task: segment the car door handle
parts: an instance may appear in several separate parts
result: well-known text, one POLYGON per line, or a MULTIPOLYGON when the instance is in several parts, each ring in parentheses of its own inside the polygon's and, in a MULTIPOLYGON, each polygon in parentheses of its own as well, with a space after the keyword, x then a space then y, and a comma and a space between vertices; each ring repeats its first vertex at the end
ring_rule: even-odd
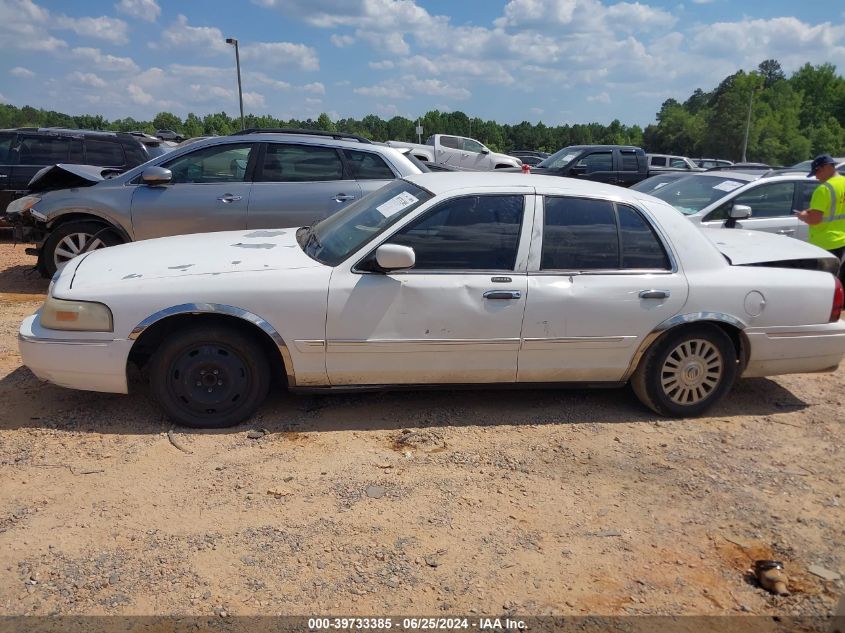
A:
POLYGON ((484 299, 497 300, 515 300, 521 298, 521 292, 517 290, 488 290, 483 295, 484 299))
POLYGON ((643 290, 639 292, 639 298, 646 299, 664 299, 670 297, 670 291, 664 290, 651 289, 649 290, 643 290))
POLYGON ((8 178, 8 175, 4 174, 0 174, 0 178, 8 178))
POLYGON ((356 196, 352 195, 348 195, 340 193, 331 198, 337 202, 341 202, 345 201, 354 200, 356 196))
POLYGON ((222 202, 228 204, 232 202, 241 200, 243 196, 241 196, 228 193, 221 196, 217 197, 217 200, 222 202))
POLYGON ((795 233, 795 229, 782 229, 777 231, 777 234, 787 235, 791 235, 795 233))

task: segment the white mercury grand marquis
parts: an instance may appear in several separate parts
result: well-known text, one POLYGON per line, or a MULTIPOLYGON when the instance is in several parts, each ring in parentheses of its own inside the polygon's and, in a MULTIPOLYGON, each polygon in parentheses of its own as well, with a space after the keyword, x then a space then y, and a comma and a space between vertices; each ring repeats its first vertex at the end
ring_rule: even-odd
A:
POLYGON ((198 234, 150 240, 87 253, 73 259, 53 278, 45 304, 19 327, 22 361, 40 378, 74 389, 127 393, 127 366, 133 362, 148 374, 154 396, 174 422, 196 427, 223 427, 241 422, 255 413, 276 376, 296 391, 441 384, 631 384, 641 402, 667 416, 699 415, 725 395, 737 378, 834 370, 845 354, 845 323, 839 320, 844 291, 833 273, 839 261, 825 251, 793 239, 754 231, 701 230, 664 202, 644 194, 592 182, 532 175, 495 173, 431 173, 400 179, 311 227, 198 234))

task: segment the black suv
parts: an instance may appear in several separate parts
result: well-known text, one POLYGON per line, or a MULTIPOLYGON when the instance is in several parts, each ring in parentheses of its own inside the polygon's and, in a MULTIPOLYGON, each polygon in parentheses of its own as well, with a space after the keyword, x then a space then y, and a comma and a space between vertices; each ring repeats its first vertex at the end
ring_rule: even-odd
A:
POLYGON ((566 147, 553 154, 531 169, 531 173, 564 176, 597 181, 627 187, 645 179, 649 175, 645 151, 639 147, 615 145, 579 145, 566 147))
POLYGON ((26 193, 31 177, 46 166, 62 163, 83 164, 114 168, 121 171, 129 169, 164 153, 166 149, 159 139, 149 139, 126 133, 56 128, 18 128, 0 130, 0 216, 4 215, 8 203, 26 193))

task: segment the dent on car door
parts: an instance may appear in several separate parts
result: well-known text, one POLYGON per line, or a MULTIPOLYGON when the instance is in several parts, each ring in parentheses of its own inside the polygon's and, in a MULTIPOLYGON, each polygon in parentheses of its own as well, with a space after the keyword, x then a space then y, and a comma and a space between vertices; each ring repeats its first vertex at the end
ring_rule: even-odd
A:
POLYGON ((308 226, 335 213, 353 201, 361 198, 361 188, 351 175, 345 173, 343 163, 337 149, 329 147, 290 143, 268 143, 258 163, 248 211, 247 228, 272 228, 308 226))
POLYGON ((570 381, 617 381, 622 379, 640 343, 657 325, 676 314, 686 302, 687 282, 674 263, 671 253, 648 218, 640 211, 630 206, 597 199, 549 196, 545 198, 542 211, 542 249, 532 249, 528 281, 528 299, 522 333, 523 341, 519 357, 519 382, 570 381))
POLYGON ((139 182, 132 195, 132 222, 136 240, 180 234, 244 229, 251 188, 251 173, 254 168, 255 143, 228 143, 204 147, 160 164, 172 172, 172 179, 169 184, 151 186, 139 182))
POLYGON ((398 384, 515 382, 520 333, 526 298, 526 278, 524 270, 530 236, 534 197, 512 191, 500 194, 460 196, 443 202, 411 221, 382 242, 413 247, 417 259, 413 269, 390 272, 357 272, 350 264, 337 267, 332 276, 329 294, 326 367, 331 384, 398 384))

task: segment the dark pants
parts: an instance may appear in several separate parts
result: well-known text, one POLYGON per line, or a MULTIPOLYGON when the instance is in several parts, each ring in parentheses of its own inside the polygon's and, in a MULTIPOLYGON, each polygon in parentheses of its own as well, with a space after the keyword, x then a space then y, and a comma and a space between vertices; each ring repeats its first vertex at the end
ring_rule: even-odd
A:
POLYGON ((839 248, 830 250, 829 252, 839 258, 840 262, 839 274, 838 276, 841 282, 845 285, 845 266, 843 266, 843 259, 845 259, 845 247, 841 247, 839 248))

